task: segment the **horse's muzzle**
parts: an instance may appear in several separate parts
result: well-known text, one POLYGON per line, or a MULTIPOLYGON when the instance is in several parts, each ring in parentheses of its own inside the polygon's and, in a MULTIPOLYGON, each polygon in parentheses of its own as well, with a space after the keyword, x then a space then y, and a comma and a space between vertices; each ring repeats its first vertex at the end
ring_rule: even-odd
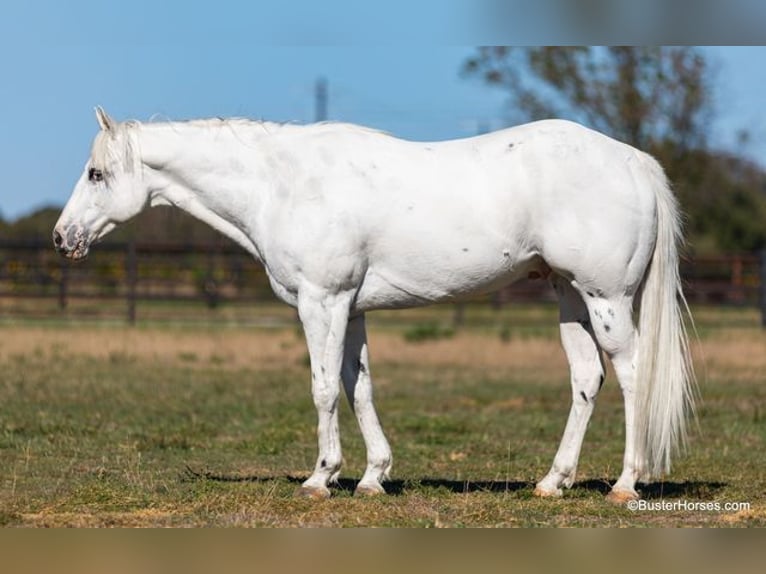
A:
POLYGON ((66 236, 55 228, 52 235, 53 239, 54 248, 56 252, 65 257, 74 260, 82 259, 87 255, 88 249, 87 242, 80 237, 76 237, 80 234, 74 234, 70 233, 66 236), (68 241, 67 236, 71 241, 68 241))

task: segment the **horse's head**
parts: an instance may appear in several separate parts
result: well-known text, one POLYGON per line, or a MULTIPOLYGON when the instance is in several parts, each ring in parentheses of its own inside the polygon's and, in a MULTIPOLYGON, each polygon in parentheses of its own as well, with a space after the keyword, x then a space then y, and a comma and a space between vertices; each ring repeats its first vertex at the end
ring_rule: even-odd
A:
POLYGON ((144 208, 148 200, 148 193, 142 181, 141 164, 135 148, 135 127, 129 123, 118 123, 108 116, 99 106, 95 112, 101 129, 94 140, 90 157, 53 231, 54 246, 58 252, 72 259, 81 259, 87 255, 90 245, 111 231, 116 225, 133 217, 144 208))

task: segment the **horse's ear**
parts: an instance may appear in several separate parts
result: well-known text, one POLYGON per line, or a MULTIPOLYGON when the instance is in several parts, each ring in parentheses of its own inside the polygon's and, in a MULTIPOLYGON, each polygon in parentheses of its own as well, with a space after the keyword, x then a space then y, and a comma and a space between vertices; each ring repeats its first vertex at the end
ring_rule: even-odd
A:
POLYGON ((102 130, 106 131, 110 131, 114 129, 115 125, 114 121, 104 110, 101 106, 96 106, 95 110, 98 123, 102 130))

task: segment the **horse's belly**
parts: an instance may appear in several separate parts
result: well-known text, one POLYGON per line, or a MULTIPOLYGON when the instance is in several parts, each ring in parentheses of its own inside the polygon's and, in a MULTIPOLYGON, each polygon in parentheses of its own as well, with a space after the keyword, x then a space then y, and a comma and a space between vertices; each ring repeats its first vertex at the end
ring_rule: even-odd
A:
POLYGON ((410 258, 411 265, 371 265, 358 292, 354 307, 359 312, 376 309, 404 308, 460 299, 466 297, 490 292, 524 277, 543 265, 542 261, 533 253, 512 256, 510 251, 501 251, 498 257, 490 261, 463 262, 459 264, 443 260, 428 260, 418 257, 410 258))

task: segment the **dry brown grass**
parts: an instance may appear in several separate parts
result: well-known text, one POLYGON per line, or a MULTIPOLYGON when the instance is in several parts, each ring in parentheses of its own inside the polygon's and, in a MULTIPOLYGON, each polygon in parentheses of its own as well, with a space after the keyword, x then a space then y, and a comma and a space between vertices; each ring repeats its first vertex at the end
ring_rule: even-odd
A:
MULTIPOLYGON (((126 327, 78 327, 62 329, 19 326, 2 328, 4 333, 0 342, 0 358, 33 353, 45 356, 79 355, 102 359, 122 355, 144 360, 198 362, 214 361, 219 366, 232 368, 274 366, 287 362, 292 364, 306 355, 303 338, 293 329, 260 330, 232 329, 188 330, 133 329, 126 327)), ((566 364, 557 341, 539 339, 519 340, 509 344, 492 335, 467 332, 448 339, 409 344, 399 332, 371 332, 370 351, 374 361, 399 364, 417 363, 432 366, 457 367, 507 367, 555 362, 553 366, 565 368, 566 364)))
POLYGON ((766 330, 752 330, 743 332, 742 330, 721 330, 703 340, 701 344, 692 346, 698 364, 706 364, 708 368, 715 368, 723 370, 731 368, 740 369, 747 369, 766 377, 766 330))
POLYGON ((175 362, 207 364, 211 362, 220 367, 237 368, 260 366, 275 366, 280 363, 295 361, 305 354, 305 347, 291 330, 277 330, 273 331, 212 329, 208 330, 148 329, 121 327, 73 327, 65 329, 53 329, 42 327, 13 326, 3 328, 0 346, 0 358, 6 359, 14 356, 30 354, 63 357, 75 355, 101 359, 116 357, 129 357, 144 361, 175 362))
MULTIPOLYGON (((179 328, 147 329, 118 326, 54 328, 27 326, 2 326, 0 330, 0 359, 23 355, 35 354, 42 357, 76 355, 102 359, 119 356, 151 361, 211 364, 223 368, 252 368, 275 367, 304 360, 306 356, 305 342, 297 329, 196 328, 185 330, 179 328)), ((558 340, 543 338, 518 339, 508 343, 492 332, 464 331, 450 338, 412 343, 406 341, 399 332, 370 329, 370 352, 373 363, 406 364, 451 368, 541 368, 565 371, 567 364, 558 340)), ((707 370, 745 369, 754 375, 766 377, 766 331, 722 330, 693 343, 692 348, 695 360, 701 375, 707 370)))

